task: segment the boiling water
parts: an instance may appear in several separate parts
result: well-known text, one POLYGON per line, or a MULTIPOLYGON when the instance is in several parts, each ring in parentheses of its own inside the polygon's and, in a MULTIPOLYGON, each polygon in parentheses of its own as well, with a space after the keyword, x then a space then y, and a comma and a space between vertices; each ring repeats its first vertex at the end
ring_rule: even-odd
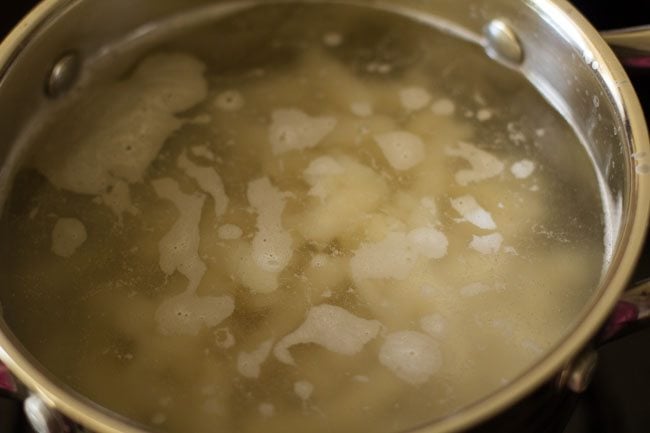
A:
POLYGON ((604 256, 602 211, 595 175, 588 156, 568 126, 520 76, 491 62, 479 48, 393 14, 342 5, 274 6, 257 7, 165 41, 114 79, 96 80, 34 139, 32 161, 19 173, 5 211, 5 264, 10 270, 0 293, 6 321, 39 362, 75 389, 108 408, 158 430, 173 432, 401 431, 442 417, 490 394, 522 373, 564 336, 599 281, 604 256))

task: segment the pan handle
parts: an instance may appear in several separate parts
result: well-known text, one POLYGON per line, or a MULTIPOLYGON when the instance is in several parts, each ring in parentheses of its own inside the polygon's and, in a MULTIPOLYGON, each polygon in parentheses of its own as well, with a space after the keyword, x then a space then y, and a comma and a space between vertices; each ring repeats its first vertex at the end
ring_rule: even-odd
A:
POLYGON ((76 427, 59 413, 51 408, 36 394, 31 394, 24 386, 14 379, 9 370, 0 362, 0 432, 33 433, 72 433, 77 432, 76 427))
POLYGON ((650 25, 634 27, 629 28, 602 32, 601 35, 612 48, 623 64, 628 67, 646 69, 650 69, 650 25))
MULTIPOLYGON (((18 390, 0 388, 0 428, 0 432, 33 433, 80 433, 84 430, 79 430, 76 425, 55 410, 51 408, 39 397, 35 393, 26 397, 18 390)), ((0 363, 0 369, 4 367, 0 363)))
POLYGON ((589 345, 563 368, 556 378, 556 385, 558 389, 567 388, 574 392, 579 394, 585 391, 589 386, 597 365, 598 356, 597 349, 608 343, 646 327, 650 314, 650 279, 646 279, 634 286, 623 294, 610 315, 607 321, 590 345, 589 345))
POLYGON ((20 391, 17 383, 9 371, 4 365, 0 363, 0 431, 5 432, 34 433, 25 415, 23 408, 24 397, 20 391))
POLYGON ((646 320, 650 317, 650 278, 638 284, 631 289, 625 292, 615 307, 604 327, 602 329, 597 339, 597 344, 601 345, 607 342, 620 338, 633 332, 646 320))

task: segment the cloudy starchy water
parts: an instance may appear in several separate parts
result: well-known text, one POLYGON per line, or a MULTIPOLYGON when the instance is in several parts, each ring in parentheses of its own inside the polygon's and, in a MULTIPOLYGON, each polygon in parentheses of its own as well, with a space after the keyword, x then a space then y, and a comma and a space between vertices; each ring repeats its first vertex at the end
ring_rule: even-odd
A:
POLYGON ((93 84, 35 138, 32 160, 18 176, 4 215, 6 262, 11 270, 0 294, 7 322, 40 362, 75 389, 115 411, 168 432, 399 431, 451 413, 501 387, 529 367, 568 331, 602 275, 604 226, 596 177, 587 155, 566 123, 516 73, 491 62, 480 49, 391 13, 339 5, 262 6, 189 31, 136 59, 125 73, 93 84))

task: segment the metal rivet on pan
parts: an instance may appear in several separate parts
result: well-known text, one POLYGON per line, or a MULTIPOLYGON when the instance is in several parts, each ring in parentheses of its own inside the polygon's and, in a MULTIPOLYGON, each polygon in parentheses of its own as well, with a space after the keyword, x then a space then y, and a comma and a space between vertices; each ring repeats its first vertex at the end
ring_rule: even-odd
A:
POLYGON ((587 351, 580 356, 574 363, 568 378, 567 387, 572 391, 576 393, 582 393, 586 391, 592 380, 596 369, 598 357, 596 351, 587 351))
POLYGON ((598 356, 594 350, 588 349, 577 357, 568 365, 562 370, 556 381, 556 386, 558 390, 562 390, 566 388, 578 394, 585 392, 592 381, 597 364, 598 356))
POLYGON ((524 52, 519 38, 509 24, 500 19, 496 19, 491 21, 484 27, 485 49, 488 55, 494 59, 510 65, 520 65, 524 59, 524 52))
POLYGON ((78 77, 81 63, 78 54, 74 52, 67 52, 60 57, 55 63, 50 72, 45 84, 45 90, 47 95, 51 98, 57 98, 61 96, 71 89, 75 83, 78 77))
POLYGON ((41 398, 36 395, 32 394, 24 401, 24 411, 31 426, 36 433, 63 433, 65 430, 65 424, 61 415, 46 405, 46 404, 41 398))

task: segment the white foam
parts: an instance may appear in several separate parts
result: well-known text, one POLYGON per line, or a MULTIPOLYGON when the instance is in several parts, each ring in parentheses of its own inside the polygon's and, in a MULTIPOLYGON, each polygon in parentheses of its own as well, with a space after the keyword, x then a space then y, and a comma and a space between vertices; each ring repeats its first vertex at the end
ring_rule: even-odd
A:
POLYGON ((328 156, 325 156, 314 159, 303 173, 306 181, 312 187, 308 193, 311 196, 317 197, 324 201, 329 197, 329 188, 327 187, 328 179, 333 176, 341 175, 345 173, 345 168, 337 161, 333 158, 328 156))
POLYGON ((273 346, 273 340, 267 340, 260 345, 257 349, 252 352, 240 352, 237 359, 237 368, 240 374, 248 378, 258 378, 260 374, 261 366, 267 359, 273 346))
POLYGON ((442 98, 433 103, 431 108, 434 114, 441 116, 450 116, 454 114, 456 110, 456 104, 451 100, 446 98, 442 98))
POLYGON ((503 242, 503 236, 499 233, 493 233, 493 234, 482 236, 478 236, 474 235, 472 240, 469 247, 484 255, 492 254, 496 254, 500 249, 503 242))
POLYGON ((361 352, 363 346, 376 337, 381 329, 381 325, 378 321, 362 319, 337 306, 323 304, 310 309, 304 323, 295 331, 281 339, 274 348, 274 354, 278 360, 286 364, 296 364, 289 350, 292 347, 299 344, 316 344, 338 354, 351 356, 361 352))
POLYGON ((413 111, 418 111, 424 108, 430 104, 432 98, 431 94, 424 88, 415 86, 402 89, 399 93, 400 101, 402 105, 406 110, 413 111))
POLYGON ((489 153, 484 151, 469 143, 462 142, 458 142, 457 147, 450 147, 446 149, 446 154, 451 156, 463 158, 469 162, 472 168, 458 171, 455 175, 456 182, 460 185, 465 186, 471 183, 482 181, 499 175, 504 169, 504 165, 500 160, 489 153))
POLYGON ((451 200, 452 207, 464 218, 464 220, 482 229, 489 230, 494 230, 497 228, 496 224, 492 218, 491 214, 481 207, 473 196, 468 195, 457 198, 451 200))
POLYGON ((525 179, 531 176, 535 170, 535 162, 525 159, 514 163, 511 167, 511 173, 518 179, 525 179))
POLYGON ((253 294, 268 294, 278 289, 279 285, 279 273, 266 271, 261 268, 255 260, 252 247, 249 243, 243 242, 237 242, 232 245, 236 248, 228 259, 232 263, 233 267, 232 271, 246 288, 247 287, 253 294))
POLYGON ((243 108, 245 104, 245 101, 241 93, 235 90, 228 90, 223 92, 218 95, 215 101, 215 105, 220 109, 224 111, 237 111, 243 108))
POLYGON ((374 114, 373 106, 369 102, 365 102, 359 101, 360 102, 355 102, 350 105, 350 109, 353 114, 360 117, 369 117, 374 114))
POLYGON ((234 240, 242 238, 243 232, 239 226, 231 224, 226 224, 219 227, 218 231, 218 235, 220 239, 225 240, 234 240))
POLYGON ((162 335, 178 335, 197 336, 202 327, 211 328, 217 326, 233 314, 235 307, 234 299, 230 296, 198 296, 193 293, 187 292, 180 295, 172 297, 164 301, 157 310, 155 315, 159 331, 162 335))
POLYGON ((269 139, 274 154, 279 155, 290 151, 297 150, 307 149, 315 147, 328 135, 334 130, 337 124, 336 118, 332 117, 312 117, 300 110, 296 109, 278 109, 273 111, 272 116, 272 121, 269 133, 269 139))
POLYGON ((420 385, 425 383, 442 367, 442 356, 437 342, 425 334, 413 331, 402 331, 389 334, 386 338, 379 352, 379 359, 382 364, 393 372, 396 376, 412 385, 420 385))
POLYGON ((60 257, 67 258, 71 257, 77 250, 87 239, 87 233, 84 224, 76 218, 61 218, 57 220, 52 232, 52 236, 51 251, 60 257))
POLYGON ((249 202, 258 213, 257 224, 257 231, 252 243, 252 257, 257 266, 266 272, 279 273, 289 264, 293 254, 293 241, 291 235, 282 227, 282 214, 286 205, 283 193, 273 186, 268 178, 262 178, 248 183, 247 195, 249 202))
POLYGON ((158 154, 163 144, 184 123, 174 115, 193 107, 207 96, 207 82, 203 76, 204 64, 190 56, 182 54, 157 54, 144 59, 129 79, 115 83, 100 93, 93 94, 93 101, 81 101, 70 117, 71 124, 61 123, 50 137, 50 144, 39 151, 35 156, 35 165, 56 187, 81 194, 102 195, 119 180, 133 183, 142 181, 146 170, 158 154))
POLYGON ((520 145, 526 142, 527 140, 526 136, 522 130, 520 125, 514 122, 507 123, 508 138, 516 145, 520 145))
POLYGON ((200 237, 199 226, 203 205, 206 198, 202 195, 187 195, 182 192, 177 182, 169 177, 152 181, 153 188, 158 196, 173 203, 180 215, 170 230, 159 242, 160 267, 166 275, 170 275, 177 270, 190 280, 189 289, 195 291, 206 270, 206 266, 199 257, 198 252, 200 237))
POLYGON ((210 195, 214 202, 214 210, 217 217, 222 217, 228 206, 229 200, 226 194, 223 182, 221 178, 214 168, 210 167, 203 167, 196 164, 191 161, 183 151, 179 157, 177 163, 179 168, 183 170, 187 176, 195 180, 198 184, 199 188, 210 195))
POLYGON ((308 400, 311 396, 314 390, 314 385, 307 381, 299 381, 294 383, 294 392, 300 399, 304 401, 308 400))
POLYGON ((408 238, 415 250, 425 257, 433 259, 439 259, 447 255, 448 244, 448 240, 444 233, 436 229, 428 227, 424 227, 413 230, 408 234, 408 238))
POLYGON ((374 139, 379 146, 391 166, 395 169, 401 171, 405 171, 410 169, 421 163, 425 156, 425 147, 421 138, 415 134, 405 131, 394 131, 391 132, 375 135, 374 139))
POLYGON ((188 279, 188 286, 185 292, 164 301, 159 307, 155 314, 160 332, 165 335, 197 335, 202 326, 213 327, 219 324, 234 312, 234 299, 229 296, 217 297, 213 296, 197 297, 196 291, 206 271, 206 266, 198 254, 200 238, 199 225, 205 197, 201 195, 192 195, 184 194, 175 180, 168 178, 153 180, 152 185, 158 197, 172 202, 180 215, 172 227, 159 242, 160 267, 165 274, 170 275, 177 271, 188 279))

